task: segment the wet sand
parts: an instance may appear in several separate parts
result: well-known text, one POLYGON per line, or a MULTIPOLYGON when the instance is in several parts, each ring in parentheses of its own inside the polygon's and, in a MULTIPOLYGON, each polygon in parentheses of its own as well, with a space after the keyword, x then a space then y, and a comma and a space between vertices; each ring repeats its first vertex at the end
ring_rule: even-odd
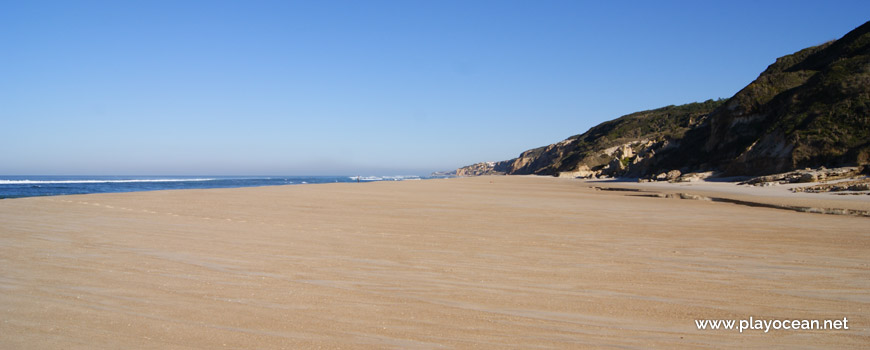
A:
POLYGON ((583 181, 532 177, 482 177, 462 179, 105 194, 0 200, 0 349, 64 349, 375 348, 623 348, 865 348, 870 341, 870 218, 805 213, 714 202, 641 197, 626 192, 596 191, 583 181), (849 319, 850 330, 783 330, 775 331, 697 330, 694 319, 748 319, 849 319))

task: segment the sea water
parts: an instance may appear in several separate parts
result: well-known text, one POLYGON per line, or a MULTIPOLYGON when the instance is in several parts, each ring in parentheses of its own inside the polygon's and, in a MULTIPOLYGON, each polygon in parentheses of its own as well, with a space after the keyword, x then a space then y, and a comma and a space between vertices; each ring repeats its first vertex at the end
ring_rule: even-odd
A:
POLYGON ((161 190, 248 187, 348 182, 359 182, 417 180, 431 178, 424 176, 298 176, 6 176, 0 175, 0 199, 8 198, 115 192, 127 192, 161 190))

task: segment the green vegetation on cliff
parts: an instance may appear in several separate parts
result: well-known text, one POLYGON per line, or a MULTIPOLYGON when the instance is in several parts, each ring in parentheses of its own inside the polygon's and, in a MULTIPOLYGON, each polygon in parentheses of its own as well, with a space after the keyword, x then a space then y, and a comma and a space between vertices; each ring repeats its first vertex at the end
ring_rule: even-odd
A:
POLYGON ((652 138, 681 139, 687 131, 699 123, 704 117, 722 104, 724 100, 720 99, 677 106, 672 105, 652 110, 637 112, 600 124, 592 128, 584 134, 574 136, 568 139, 578 139, 584 144, 594 147, 610 147, 627 140, 634 140, 642 138, 652 138))
MULTIPOLYGON (((573 136, 558 144, 540 148, 523 153, 519 158, 549 156, 545 158, 553 160, 550 165, 541 167, 537 162, 529 163, 528 167, 514 169, 513 174, 539 174, 556 175, 560 172, 573 171, 584 165, 590 168, 600 167, 611 161, 610 155, 603 157, 599 152, 606 149, 633 142, 640 141, 659 143, 666 142, 674 142, 683 138, 686 132, 705 120, 708 114, 723 103, 723 100, 709 100, 704 102, 687 104, 678 106, 669 106, 652 110, 637 112, 598 125, 583 134, 573 136)), ((623 163, 629 163, 628 159, 620 159, 623 163)))
POLYGON ((728 175, 761 175, 808 167, 870 164, 870 21, 837 40, 802 50, 775 60, 758 78, 728 100, 713 100, 634 113, 597 125, 586 132, 557 143, 523 152, 518 158, 500 162, 476 164, 474 174, 494 173, 555 175, 564 172, 586 176, 600 175, 650 177, 672 170, 684 172, 720 171, 728 175))
POLYGON ((837 40, 803 50, 778 59, 754 81, 729 100, 726 108, 718 110, 711 116, 710 136, 704 146, 712 165, 733 175, 749 174, 754 175, 786 171, 806 167, 867 163, 870 137, 870 21, 837 40))

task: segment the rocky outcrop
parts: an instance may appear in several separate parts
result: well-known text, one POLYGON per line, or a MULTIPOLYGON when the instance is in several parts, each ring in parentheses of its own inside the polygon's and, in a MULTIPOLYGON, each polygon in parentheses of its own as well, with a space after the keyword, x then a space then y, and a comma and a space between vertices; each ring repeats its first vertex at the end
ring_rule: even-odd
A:
POLYGON ((791 183, 805 183, 836 180, 856 177, 861 174, 861 168, 857 167, 843 167, 830 169, 823 167, 816 169, 809 168, 783 173, 756 177, 739 183, 740 184, 761 186, 772 183, 784 184, 791 183))
POLYGON ((862 179, 849 181, 845 181, 833 183, 828 183, 805 187, 794 188, 790 191, 795 192, 817 193, 826 192, 839 192, 850 191, 856 194, 870 194, 870 178, 864 178, 862 179))
POLYGON ((504 175, 506 172, 507 162, 504 161, 500 162, 482 162, 460 168, 455 171, 455 176, 471 176, 494 175, 504 175))

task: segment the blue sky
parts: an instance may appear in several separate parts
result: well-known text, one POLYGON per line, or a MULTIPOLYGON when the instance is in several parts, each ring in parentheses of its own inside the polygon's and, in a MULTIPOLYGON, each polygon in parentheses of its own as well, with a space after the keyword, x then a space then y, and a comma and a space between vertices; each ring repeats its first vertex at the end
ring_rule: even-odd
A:
POLYGON ((856 1, 238 1, 0 1, 0 174, 201 174, 236 175, 423 174, 483 161, 509 159, 528 149, 556 142, 610 119, 635 111, 734 95, 778 57, 837 38, 870 19, 870 1, 856 1))

